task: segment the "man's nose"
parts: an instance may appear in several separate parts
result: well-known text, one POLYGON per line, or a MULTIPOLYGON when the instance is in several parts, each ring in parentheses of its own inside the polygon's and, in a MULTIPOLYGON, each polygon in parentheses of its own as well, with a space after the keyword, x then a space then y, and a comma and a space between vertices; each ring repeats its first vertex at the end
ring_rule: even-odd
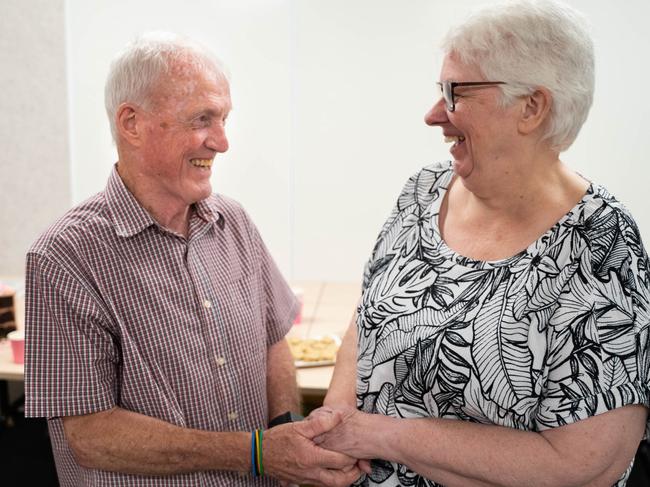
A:
POLYGON ((439 125, 445 123, 449 121, 445 103, 443 98, 440 98, 431 108, 425 115, 424 120, 427 125, 432 126, 439 125))
POLYGON ((228 151, 229 145, 225 130, 225 127, 223 123, 217 123, 210 127, 208 136, 204 144, 213 151, 221 153, 228 151))

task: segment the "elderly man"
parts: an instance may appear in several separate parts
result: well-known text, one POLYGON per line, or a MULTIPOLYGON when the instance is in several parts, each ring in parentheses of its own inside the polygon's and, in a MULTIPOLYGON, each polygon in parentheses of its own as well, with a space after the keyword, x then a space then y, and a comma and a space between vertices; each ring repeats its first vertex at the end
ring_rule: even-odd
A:
POLYGON ((229 85, 219 61, 203 48, 171 34, 147 34, 128 47, 114 62, 106 85, 106 105, 119 157, 104 191, 69 211, 34 243, 27 256, 26 307, 26 416, 47 417, 60 485, 275 485, 277 480, 346 486, 361 474, 353 458, 316 447, 311 439, 337 425, 338 417, 283 424, 256 436, 271 418, 298 407, 293 362, 284 338, 296 311, 296 300, 275 265, 251 220, 236 202, 211 192, 210 175, 214 157, 229 149, 224 127, 231 105, 229 85))

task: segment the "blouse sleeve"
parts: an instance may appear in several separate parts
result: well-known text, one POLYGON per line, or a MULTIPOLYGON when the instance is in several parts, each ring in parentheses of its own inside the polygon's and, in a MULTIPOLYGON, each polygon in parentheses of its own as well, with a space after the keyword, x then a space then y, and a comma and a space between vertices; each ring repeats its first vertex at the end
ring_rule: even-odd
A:
POLYGON ((617 227, 608 231, 597 225, 587 231, 585 251, 581 254, 578 269, 565 286, 558 300, 559 305, 551 318, 548 329, 548 350, 545 368, 545 389, 536 418, 539 430, 557 427, 628 405, 642 404, 650 408, 650 295, 648 259, 637 228, 630 216, 620 209, 609 208, 610 216, 618 221, 617 227))
POLYGON ((391 259, 394 254, 398 249, 400 243, 398 239, 404 226, 413 224, 426 210, 431 203, 440 196, 441 181, 446 179, 451 169, 451 164, 446 161, 439 163, 432 164, 423 168, 409 178, 403 187, 387 219, 383 225, 376 240, 372 253, 364 268, 362 287, 362 292, 366 289, 372 276, 386 261, 391 259))

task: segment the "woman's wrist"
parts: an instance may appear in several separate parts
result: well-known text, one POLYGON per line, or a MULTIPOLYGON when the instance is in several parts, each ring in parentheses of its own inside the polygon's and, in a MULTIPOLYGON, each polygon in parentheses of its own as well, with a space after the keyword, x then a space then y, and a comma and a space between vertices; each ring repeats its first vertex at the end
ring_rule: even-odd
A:
POLYGON ((429 418, 398 418, 383 416, 386 420, 382 425, 382 430, 377 432, 384 440, 382 444, 381 458, 388 461, 407 465, 411 463, 414 443, 422 429, 428 427, 429 418))
POLYGON ((364 451, 363 457, 367 459, 374 459, 379 458, 389 461, 396 461, 395 459, 397 452, 394 448, 402 419, 390 417, 380 414, 358 413, 361 415, 360 420, 360 428, 361 436, 359 444, 363 445, 364 451))

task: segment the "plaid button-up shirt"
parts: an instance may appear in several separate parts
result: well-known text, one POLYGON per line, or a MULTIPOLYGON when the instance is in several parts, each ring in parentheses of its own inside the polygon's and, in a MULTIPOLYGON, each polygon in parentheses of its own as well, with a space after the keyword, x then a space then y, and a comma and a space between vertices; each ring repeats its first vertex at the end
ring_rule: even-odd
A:
POLYGON ((284 337, 297 309, 296 300, 269 254, 252 222, 238 204, 222 196, 213 196, 195 205, 187 239, 162 227, 143 209, 124 185, 114 167, 105 190, 68 212, 36 241, 27 254, 26 287, 26 417, 49 417, 49 428, 61 486, 166 485, 274 485, 269 479, 255 479, 230 472, 204 472, 162 477, 143 477, 83 468, 75 461, 63 431, 61 417, 97 412, 117 406, 183 427, 217 431, 245 431, 267 425, 266 348, 284 337))

